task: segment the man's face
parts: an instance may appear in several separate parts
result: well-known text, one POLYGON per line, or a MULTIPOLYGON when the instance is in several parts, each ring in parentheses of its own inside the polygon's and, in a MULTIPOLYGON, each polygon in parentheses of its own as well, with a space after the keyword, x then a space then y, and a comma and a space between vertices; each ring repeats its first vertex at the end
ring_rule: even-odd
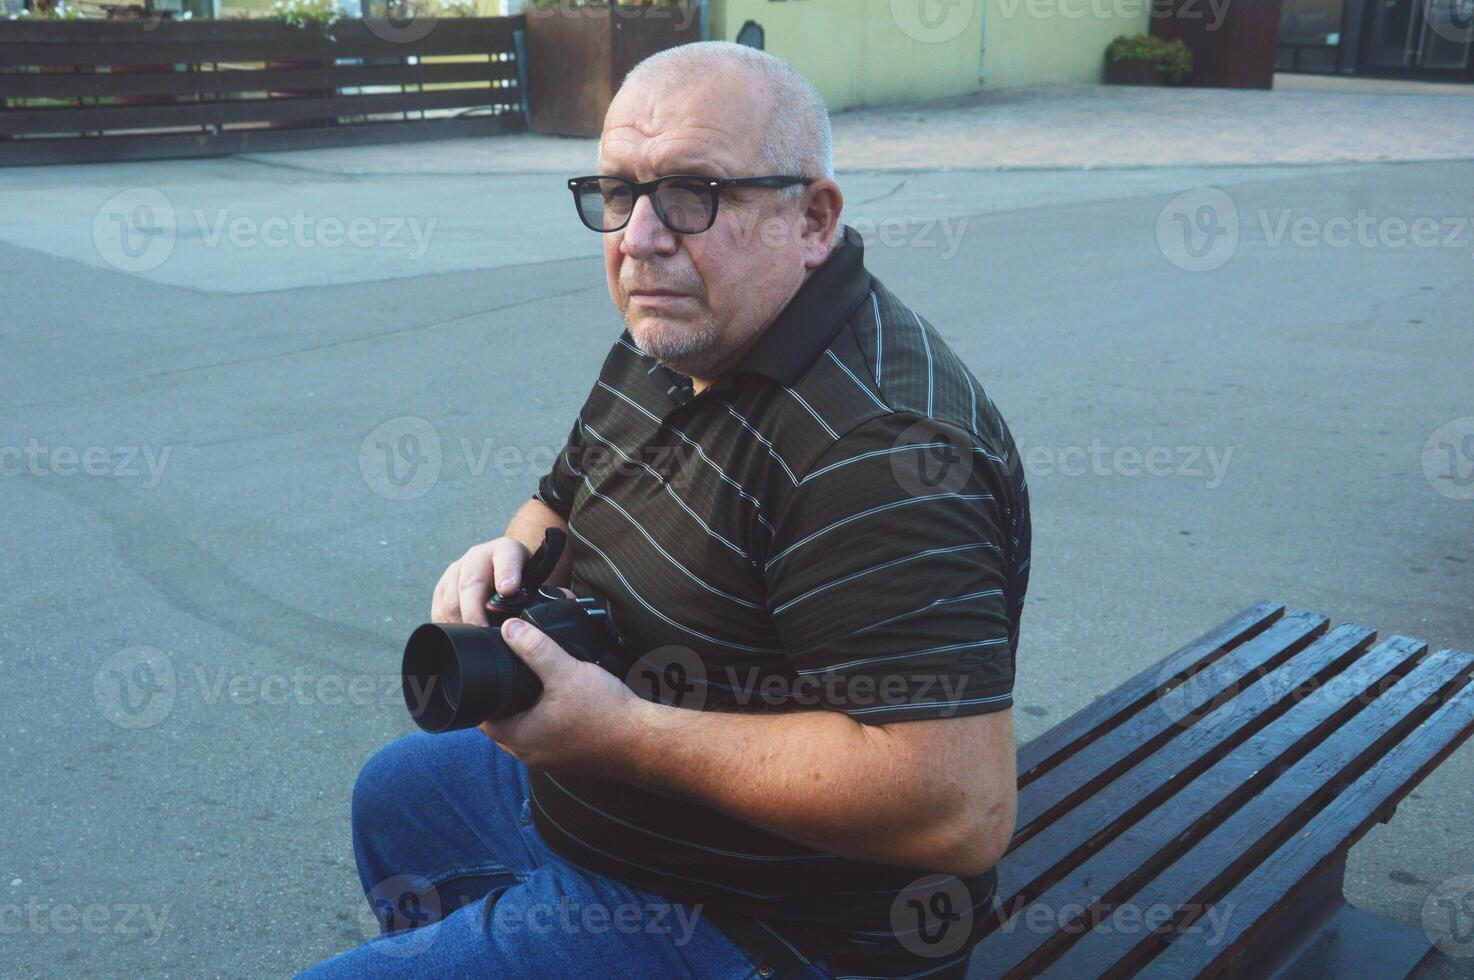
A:
MULTIPOLYGON (((789 301, 803 280, 812 243, 805 241, 803 201, 782 202, 774 189, 723 190, 714 227, 699 235, 679 235, 662 225, 648 196, 638 200, 626 229, 605 236, 606 271, 611 295, 640 349, 680 373, 710 380, 731 366, 789 301)), ((768 176, 759 145, 770 100, 761 84, 741 73, 686 86, 630 85, 621 90, 607 114, 597 172, 644 181, 675 173, 723 177, 768 176)))

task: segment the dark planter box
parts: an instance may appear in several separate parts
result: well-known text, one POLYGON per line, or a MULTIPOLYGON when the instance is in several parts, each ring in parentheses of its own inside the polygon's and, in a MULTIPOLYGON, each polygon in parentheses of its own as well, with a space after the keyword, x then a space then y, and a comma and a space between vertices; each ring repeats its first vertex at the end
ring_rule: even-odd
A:
POLYGON ((1108 84, 1156 86, 1164 84, 1151 59, 1133 58, 1114 60, 1107 58, 1105 68, 1105 79, 1108 84))
POLYGON ((677 45, 700 40, 700 16, 694 0, 673 5, 576 7, 566 2, 545 9, 529 5, 526 9, 529 101, 532 129, 539 133, 583 137, 599 137, 610 102, 628 72, 647 56, 677 45))
POLYGON ((1168 40, 1181 39, 1193 54, 1193 70, 1188 82, 1194 86, 1272 89, 1281 17, 1281 0, 1235 0, 1222 8, 1220 21, 1215 21, 1211 7, 1196 0, 1153 0, 1153 14, 1150 33, 1168 40))

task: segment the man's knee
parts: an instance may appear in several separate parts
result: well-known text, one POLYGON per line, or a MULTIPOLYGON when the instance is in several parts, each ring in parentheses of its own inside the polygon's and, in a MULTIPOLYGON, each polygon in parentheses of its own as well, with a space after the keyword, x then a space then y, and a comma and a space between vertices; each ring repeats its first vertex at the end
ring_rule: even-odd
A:
POLYGON ((351 811, 353 832, 356 839, 373 838, 401 824, 408 811, 422 797, 427 774, 424 758, 434 738, 421 732, 399 738, 381 748, 361 767, 353 790, 351 811))

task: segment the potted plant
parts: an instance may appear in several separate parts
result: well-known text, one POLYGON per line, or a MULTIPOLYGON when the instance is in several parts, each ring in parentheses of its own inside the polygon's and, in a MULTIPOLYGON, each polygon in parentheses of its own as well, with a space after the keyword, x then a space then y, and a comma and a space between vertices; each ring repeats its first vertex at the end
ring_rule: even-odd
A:
POLYGON ((1143 33, 1130 36, 1122 35, 1115 38, 1105 50, 1105 78, 1108 84, 1141 85, 1179 84, 1190 75, 1192 68, 1192 54, 1181 39, 1169 40, 1143 33))
POLYGON ((542 133, 595 138, 601 133, 604 114, 623 79, 636 64, 658 51, 701 39, 701 14, 698 0, 532 0, 526 5, 528 92, 532 129, 542 133))

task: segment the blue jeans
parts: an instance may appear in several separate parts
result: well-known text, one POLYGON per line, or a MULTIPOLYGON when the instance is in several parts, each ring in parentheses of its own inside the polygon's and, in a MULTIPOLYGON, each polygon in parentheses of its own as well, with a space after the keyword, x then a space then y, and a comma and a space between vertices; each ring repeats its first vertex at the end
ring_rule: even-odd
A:
POLYGON ((413 734, 382 748, 363 767, 353 792, 352 825, 358 872, 382 934, 303 973, 308 978, 529 977, 645 980, 650 977, 748 978, 766 976, 766 969, 690 906, 675 903, 574 866, 550 850, 531 823, 527 770, 477 729, 436 736, 413 734))

